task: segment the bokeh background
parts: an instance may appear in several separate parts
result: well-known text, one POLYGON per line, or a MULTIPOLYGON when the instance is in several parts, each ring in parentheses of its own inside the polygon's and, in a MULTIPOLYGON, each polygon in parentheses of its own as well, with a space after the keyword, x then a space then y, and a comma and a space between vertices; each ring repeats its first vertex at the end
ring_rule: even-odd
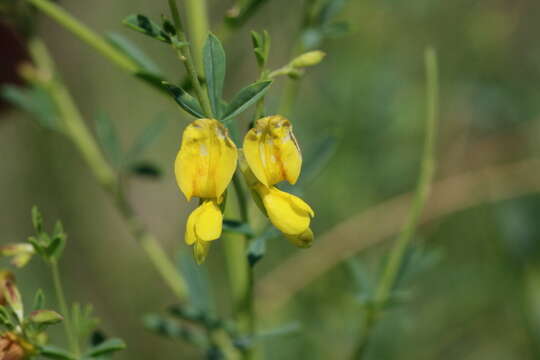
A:
MULTIPOLYGON (((449 1, 350 0, 338 18, 351 24, 350 34, 327 40, 320 46, 328 54, 324 62, 306 73, 292 115, 296 136, 307 153, 328 136, 336 140, 336 152, 315 179, 303 185, 303 195, 318 213, 312 226, 318 236, 332 230, 334 225, 414 188, 419 168, 424 133, 425 105, 424 47, 430 45, 437 49, 440 69, 440 115, 436 180, 535 159, 540 131, 540 49, 537 35, 540 31, 540 3, 532 0, 449 1)), ((540 256, 538 252, 540 200, 533 183, 540 181, 538 169, 533 166, 516 177, 516 195, 497 202, 497 191, 511 191, 514 185, 511 175, 481 202, 473 199, 476 194, 487 194, 499 172, 490 172, 471 195, 471 205, 438 217, 419 229, 399 289, 399 297, 378 326, 368 354, 370 359, 502 359, 536 359, 540 357, 540 256)), ((70 300, 93 304, 105 333, 125 338, 129 349, 117 355, 117 359, 200 359, 198 351, 180 341, 164 340, 145 330, 141 321, 144 314, 159 312, 175 301, 129 234, 119 215, 92 177, 83 160, 68 139, 40 127, 31 116, 13 109, 0 113, 0 243, 24 241, 32 232, 29 209, 37 203, 50 225, 59 217, 70 237, 61 266, 70 300)), ((147 124, 160 117, 168 119, 166 130, 144 157, 164 170, 160 180, 133 177, 129 182, 129 195, 141 216, 171 254, 190 252, 183 244, 184 221, 192 207, 178 192, 172 169, 182 130, 190 120, 172 101, 123 72, 52 21, 42 16, 37 29, 49 46, 64 79, 90 126, 101 111, 111 116, 126 149, 147 124)), ((307 284, 279 311, 261 308, 262 328, 297 323, 300 331, 264 339, 269 359, 346 359, 358 338, 366 290, 377 278, 393 235, 368 248, 370 232, 359 221, 360 227, 349 226, 346 232, 324 238, 336 243, 358 244, 354 262, 343 262, 307 284)), ((302 18, 302 1, 271 0, 243 27, 229 37, 226 46, 228 57, 226 96, 258 77, 248 30, 268 30, 273 39, 269 66, 276 68, 289 61, 302 18)), ((139 12, 157 18, 167 10, 165 1, 121 0, 61 1, 70 12, 101 33, 117 31, 139 45, 173 79, 182 79, 183 69, 172 52, 163 45, 123 27, 120 22, 128 14, 139 12)), ((213 248, 206 265, 219 311, 228 316, 230 302, 223 253, 219 245, 213 248)), ((300 251, 279 237, 268 243, 268 253, 255 270, 260 279, 300 251)), ((50 291, 49 301, 54 305, 50 280, 43 265, 34 260, 29 267, 17 272, 19 286, 28 297, 40 287, 50 291)), ((208 0, 213 29, 218 29, 229 1, 208 0)), ((279 80, 269 92, 270 108, 276 110, 286 79, 279 80)), ((377 228, 406 219, 383 216, 367 226, 377 228)), ((303 277, 302 265, 290 267, 292 277, 303 277)), ((461 198, 460 193, 437 193, 438 197, 461 198)), ((61 339, 61 328, 51 338, 61 339)), ((273 291, 287 292, 286 286, 273 291)), ((1 58, 11 50, 2 49, 1 58)))

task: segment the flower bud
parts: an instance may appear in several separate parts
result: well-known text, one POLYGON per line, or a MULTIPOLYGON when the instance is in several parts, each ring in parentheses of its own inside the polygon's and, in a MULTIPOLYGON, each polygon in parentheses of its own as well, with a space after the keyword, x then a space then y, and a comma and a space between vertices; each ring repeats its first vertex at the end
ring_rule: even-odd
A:
POLYGON ((214 119, 197 119, 187 126, 183 134, 181 147, 175 162, 175 173, 179 187, 189 201, 194 196, 207 199, 218 199, 224 192, 231 180, 235 170, 237 161, 237 151, 236 147, 228 135, 227 129, 218 121, 214 119))
POLYGON ((193 245, 194 256, 198 264, 203 262, 208 252, 210 246, 210 242, 217 239, 221 236, 222 230, 223 215, 216 201, 212 200, 206 200, 189 215, 186 226, 185 240, 188 245, 193 245))
POLYGON ((293 133, 291 123, 286 118, 276 115, 258 119, 253 129, 249 130, 244 139, 243 149, 246 160, 253 173, 260 182, 268 187, 285 180, 292 184, 296 183, 300 173, 302 161, 300 149, 293 133))
POLYGON ((292 60, 291 66, 295 68, 300 68, 313 66, 319 64, 323 60, 326 55, 323 51, 317 50, 315 51, 311 51, 303 54, 299 56, 292 60))

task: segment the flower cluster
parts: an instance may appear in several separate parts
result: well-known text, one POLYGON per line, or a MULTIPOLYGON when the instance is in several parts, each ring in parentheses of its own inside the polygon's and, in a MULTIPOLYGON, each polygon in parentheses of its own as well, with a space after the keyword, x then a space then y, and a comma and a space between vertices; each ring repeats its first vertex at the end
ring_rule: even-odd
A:
POLYGON ((207 255, 211 242, 221 237, 223 216, 221 207, 223 203, 224 193, 230 182, 235 171, 238 160, 240 157, 240 168, 256 202, 274 226, 282 232, 291 242, 300 247, 309 247, 313 239, 310 223, 314 213, 310 206, 298 197, 278 189, 274 186, 283 181, 295 184, 300 174, 302 159, 299 147, 292 131, 292 124, 282 116, 269 116, 257 120, 254 127, 247 132, 243 144, 243 152, 238 150, 228 135, 227 129, 218 121, 213 119, 197 119, 184 130, 181 147, 175 162, 175 172, 179 188, 189 201, 193 196, 200 198, 200 205, 189 216, 186 227, 185 240, 188 245, 193 245, 195 258, 198 263, 202 263, 207 255))

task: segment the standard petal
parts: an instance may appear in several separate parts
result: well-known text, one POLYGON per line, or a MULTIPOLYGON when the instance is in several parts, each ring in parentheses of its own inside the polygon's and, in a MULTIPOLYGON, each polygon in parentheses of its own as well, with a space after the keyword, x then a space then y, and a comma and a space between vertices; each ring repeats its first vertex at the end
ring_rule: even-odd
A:
POLYGON ((307 204, 297 197, 279 190, 273 187, 270 188, 260 185, 257 190, 261 195, 265 209, 272 224, 282 232, 291 235, 298 235, 303 233, 309 227, 313 211, 307 204))
POLYGON ((200 207, 201 209, 200 214, 197 218, 195 226, 195 233, 198 240, 206 241, 210 241, 218 239, 221 235, 222 229, 223 216, 218 206, 215 201, 208 200, 203 203, 200 207))
POLYGON ((300 174, 302 162, 302 158, 300 150, 297 142, 292 131, 292 126, 284 126, 284 134, 280 141, 279 146, 281 157, 282 166, 286 180, 291 184, 295 184, 300 174))
POLYGON ((230 183, 236 169, 238 158, 238 152, 236 147, 228 135, 227 129, 221 124, 217 123, 214 130, 216 134, 217 144, 217 148, 212 150, 217 152, 216 156, 217 160, 216 161, 214 179, 216 198, 219 198, 224 192, 230 183))
POLYGON ((264 144, 262 138, 262 132, 258 126, 249 130, 244 138, 243 147, 244 156, 251 170, 257 179, 266 186, 269 186, 265 168, 266 166, 266 159, 264 149, 264 144))

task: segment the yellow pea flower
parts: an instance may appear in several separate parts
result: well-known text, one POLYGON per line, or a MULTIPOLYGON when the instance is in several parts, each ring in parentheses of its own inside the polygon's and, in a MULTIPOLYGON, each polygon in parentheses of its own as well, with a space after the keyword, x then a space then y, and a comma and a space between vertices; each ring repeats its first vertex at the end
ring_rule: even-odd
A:
POLYGON ((223 216, 216 200, 206 200, 189 215, 186 226, 185 240, 188 245, 194 245, 194 256, 198 264, 203 262, 208 252, 211 241, 216 240, 221 236, 223 216))
POLYGON ((244 139, 243 148, 246 160, 253 173, 260 182, 268 187, 285 180, 292 184, 296 183, 299 176, 302 162, 301 153, 297 142, 294 136, 291 123, 285 118, 279 115, 275 115, 258 119, 255 125, 246 135, 244 139))
POLYGON ((310 226, 311 218, 314 217, 314 212, 308 204, 298 197, 280 190, 273 186, 267 186, 258 180, 249 166, 245 157, 241 153, 240 160, 240 169, 241 169, 247 184, 251 191, 255 202, 275 227, 283 233, 285 237, 295 245, 302 248, 306 248, 311 246, 314 236, 310 226))
POLYGON ((284 234, 287 239, 297 246, 302 247, 309 247, 313 240, 313 233, 310 228, 311 218, 315 215, 313 209, 299 197, 280 190, 272 186, 267 188, 264 184, 257 184, 254 189, 260 197, 264 206, 267 215, 273 225, 284 234))
POLYGON ((217 199, 222 195, 230 182, 236 168, 237 160, 237 151, 236 147, 228 135, 227 129, 218 121, 214 119, 197 119, 187 126, 183 134, 181 147, 175 162, 175 173, 178 185, 181 190, 189 201, 194 196, 206 199, 217 199))
POLYGON ((219 205, 222 200, 223 194, 230 182, 236 168, 238 155, 236 147, 228 135, 227 130, 220 122, 214 119, 197 119, 187 126, 183 134, 181 147, 175 162, 175 173, 178 185, 181 190, 189 201, 193 196, 201 198, 202 202, 190 215, 187 221, 185 235, 185 240, 188 245, 193 245, 194 256, 198 264, 203 262, 209 250, 210 242, 221 237, 223 216, 219 205))

